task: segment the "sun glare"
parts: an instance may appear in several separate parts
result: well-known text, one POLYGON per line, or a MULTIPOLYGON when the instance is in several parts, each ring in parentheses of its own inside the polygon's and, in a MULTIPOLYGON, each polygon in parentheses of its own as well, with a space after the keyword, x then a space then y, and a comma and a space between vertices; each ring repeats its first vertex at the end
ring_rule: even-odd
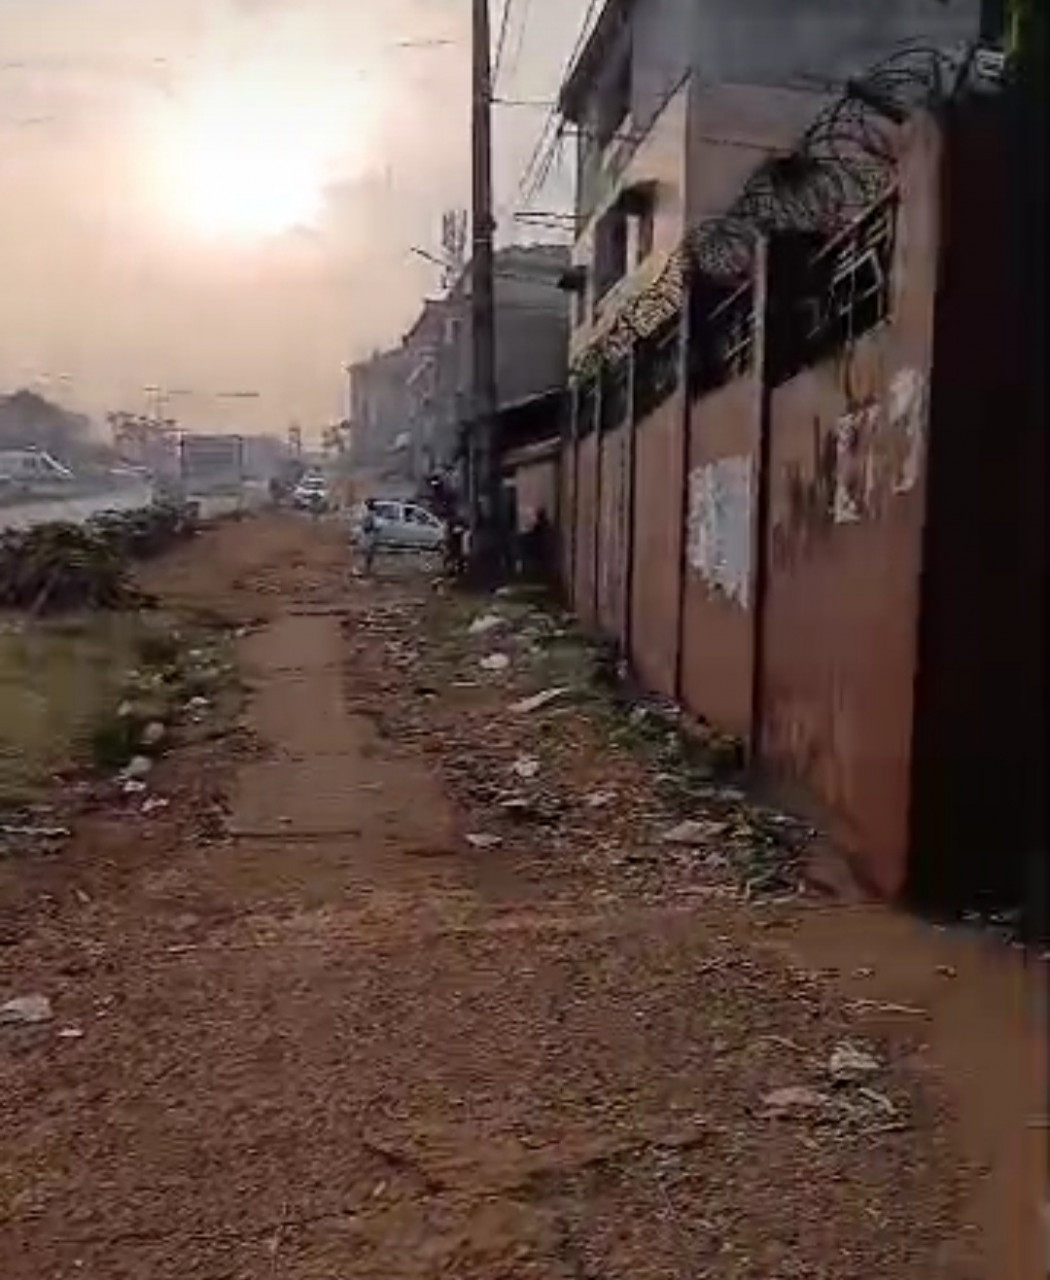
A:
POLYGON ((349 101, 345 82, 336 94, 324 93, 317 84, 302 84, 297 92, 287 77, 250 79, 233 75, 196 88, 175 103, 156 157, 162 168, 162 195, 169 212, 198 235, 211 238, 259 239, 316 224, 323 210, 326 185, 367 162, 368 100, 349 101))

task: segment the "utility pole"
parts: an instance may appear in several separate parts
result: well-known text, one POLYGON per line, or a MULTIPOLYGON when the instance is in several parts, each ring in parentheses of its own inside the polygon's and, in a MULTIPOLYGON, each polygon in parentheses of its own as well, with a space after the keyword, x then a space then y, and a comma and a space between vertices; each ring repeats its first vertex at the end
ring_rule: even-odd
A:
POLYGON ((468 479, 474 567, 477 573, 487 576, 495 572, 498 561, 499 478, 496 451, 497 408, 494 288, 494 241, 495 223, 493 215, 491 125, 492 87, 489 0, 472 0, 472 223, 471 304, 473 364, 472 426, 468 454, 468 479))

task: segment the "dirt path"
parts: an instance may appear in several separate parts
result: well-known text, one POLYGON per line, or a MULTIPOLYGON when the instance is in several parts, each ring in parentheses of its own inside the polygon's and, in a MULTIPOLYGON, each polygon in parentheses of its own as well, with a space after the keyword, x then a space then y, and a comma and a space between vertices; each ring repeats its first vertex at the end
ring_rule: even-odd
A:
MULTIPOLYGON (((610 853, 627 819, 527 830, 492 849, 471 848, 483 813, 463 801, 464 756, 503 770, 493 753, 507 736, 506 686, 459 678, 424 638, 428 591, 407 581, 372 588, 348 585, 341 548, 322 531, 284 520, 228 528, 160 566, 153 586, 188 606, 251 625, 238 644, 248 699, 238 734, 190 746, 165 768, 172 808, 156 818, 105 813, 85 819, 75 848, 0 892, 10 926, 0 953, 0 995, 47 992, 56 1018, 42 1027, 0 1029, 0 1274, 21 1280, 82 1276, 95 1280, 433 1280, 874 1280, 1033 1280, 1038 1151, 1023 1121, 1036 1072, 1023 968, 1008 956, 859 907, 843 926, 843 912, 744 904, 725 881, 707 874, 639 883, 610 853), (868 1047, 877 1061, 859 1084, 831 1085, 828 1056, 845 1041, 868 1047), (973 1035, 975 998, 987 1009, 985 1038, 973 1035), (988 1114, 969 1114, 983 1090, 988 1114)), ((539 749, 546 769, 571 745, 572 768, 633 786, 630 761, 592 750, 563 719, 539 749)))

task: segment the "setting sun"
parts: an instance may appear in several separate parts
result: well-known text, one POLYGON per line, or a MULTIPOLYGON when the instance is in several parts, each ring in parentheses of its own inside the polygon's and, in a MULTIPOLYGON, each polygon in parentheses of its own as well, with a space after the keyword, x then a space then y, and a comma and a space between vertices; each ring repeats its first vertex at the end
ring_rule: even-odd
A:
POLYGON ((163 198, 169 213, 194 233, 209 238, 264 238, 316 224, 323 210, 325 187, 336 178, 364 164, 374 116, 369 99, 349 80, 327 89, 315 82, 294 83, 288 77, 246 76, 242 72, 195 87, 173 104, 157 152, 163 198))

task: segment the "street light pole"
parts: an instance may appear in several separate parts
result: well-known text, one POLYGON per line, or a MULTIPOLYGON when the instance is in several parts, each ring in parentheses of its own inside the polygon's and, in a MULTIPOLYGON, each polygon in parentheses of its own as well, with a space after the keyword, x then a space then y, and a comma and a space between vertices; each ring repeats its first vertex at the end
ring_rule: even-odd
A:
POLYGON ((468 450, 468 484, 475 567, 481 574, 493 572, 498 545, 499 489, 495 439, 497 408, 494 288, 494 244, 495 222, 493 215, 491 123, 492 87, 489 0, 472 0, 472 223, 471 308, 473 348, 473 392, 472 419, 468 450))

